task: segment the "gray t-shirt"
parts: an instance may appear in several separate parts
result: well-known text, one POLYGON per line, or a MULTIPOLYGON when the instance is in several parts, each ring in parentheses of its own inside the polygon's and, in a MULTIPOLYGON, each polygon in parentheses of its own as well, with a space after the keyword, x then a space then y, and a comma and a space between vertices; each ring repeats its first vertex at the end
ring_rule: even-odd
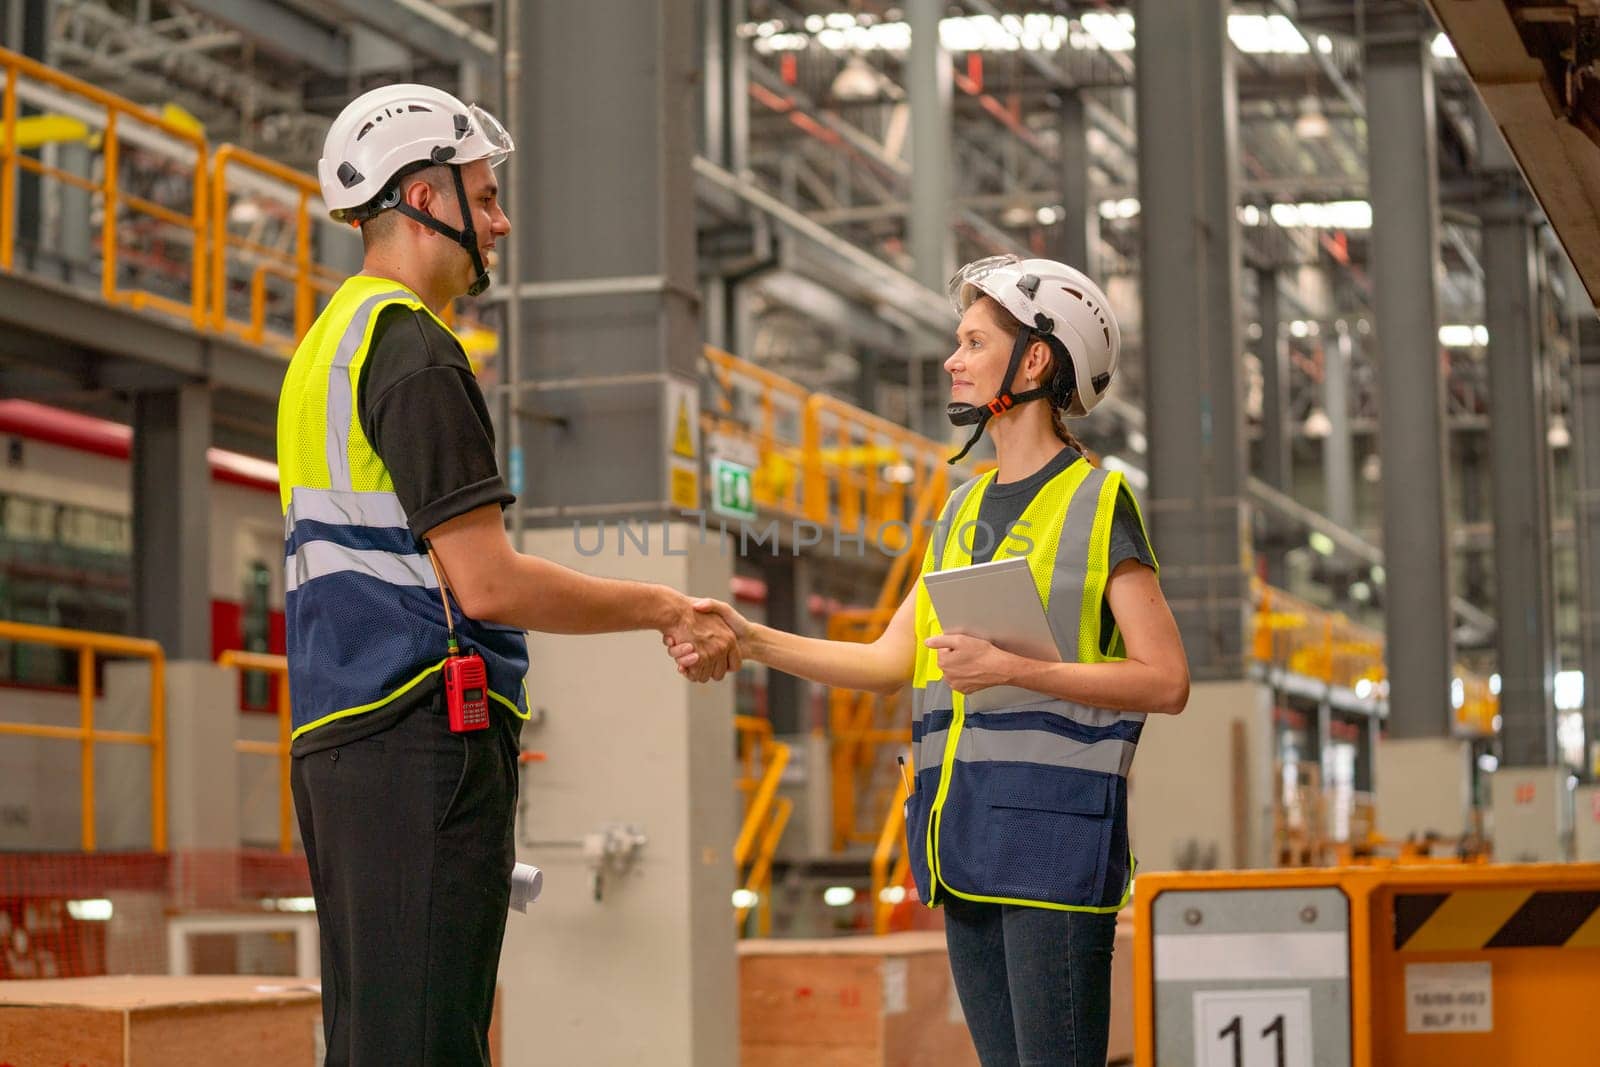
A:
MULTIPOLYGON (((1008 483, 992 482, 980 502, 977 530, 972 531, 973 564, 989 561, 1042 487, 1080 458, 1082 454, 1065 444, 1057 454, 1035 473, 1021 480, 1008 483)), ((1114 513, 1109 545, 1108 574, 1126 559, 1137 559, 1141 564, 1155 569, 1154 555, 1144 531, 1126 496, 1118 497, 1114 513)), ((1108 644, 1114 618, 1108 606, 1103 600, 1101 610, 1103 643, 1108 644)), ((1023 529, 1024 536, 1031 540, 1034 536, 1023 529)))

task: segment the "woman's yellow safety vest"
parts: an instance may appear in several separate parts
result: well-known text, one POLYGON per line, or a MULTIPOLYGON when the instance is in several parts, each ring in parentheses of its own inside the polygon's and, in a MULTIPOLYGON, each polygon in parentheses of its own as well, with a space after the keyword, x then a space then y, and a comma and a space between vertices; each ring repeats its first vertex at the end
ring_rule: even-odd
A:
MULTIPOLYGON (((285 518, 287 643, 294 738, 334 721, 374 711, 433 678, 448 657, 447 626, 435 576, 421 541, 412 534, 389 472, 360 425, 356 401, 375 323, 382 309, 398 304, 432 315, 415 292, 391 280, 357 275, 340 286, 298 347, 286 374, 278 410, 277 436, 281 502, 285 518)), ((456 632, 464 650, 475 650, 484 658, 492 699, 523 718, 528 717, 524 679, 529 663, 523 631, 468 619, 456 614, 456 632)))
MULTIPOLYGON (((917 787, 905 806, 912 872, 922 901, 934 907, 948 894, 964 899, 1090 912, 1115 912, 1129 899, 1134 865, 1127 831, 1127 776, 1146 715, 1113 711, 1046 697, 992 711, 968 712, 963 694, 951 692, 925 639, 943 632, 923 584, 918 583, 915 606, 917 645, 913 692, 912 740, 917 787)), ((1125 657, 1119 632, 1102 633, 1101 605, 1107 582, 1111 525, 1119 496, 1126 493, 1122 476, 1078 460, 1043 486, 1019 518, 1015 537, 998 530, 995 560, 1025 553, 1063 662, 1104 662, 1125 657)), ((994 471, 963 484, 948 498, 923 561, 922 573, 971 565, 980 504, 994 471)))

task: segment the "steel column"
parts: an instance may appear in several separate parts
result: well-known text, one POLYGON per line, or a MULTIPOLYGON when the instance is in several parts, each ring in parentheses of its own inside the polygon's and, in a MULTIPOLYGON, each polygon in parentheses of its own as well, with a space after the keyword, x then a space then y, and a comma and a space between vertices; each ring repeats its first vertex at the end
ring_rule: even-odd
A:
POLYGON ((1380 435, 1386 462, 1382 501, 1386 566, 1386 652, 1390 685, 1388 733, 1396 738, 1445 736, 1453 721, 1450 699, 1453 653, 1445 500, 1445 443, 1441 357, 1437 340, 1438 204, 1433 73, 1427 39, 1420 33, 1369 38, 1365 46, 1372 229, 1373 294, 1381 394, 1380 435))
POLYGON ((1135 7, 1138 24, 1137 83, 1142 278, 1150 505, 1153 539, 1163 560, 1163 585, 1181 629, 1193 676, 1198 680, 1242 677, 1249 596, 1244 486, 1248 477, 1239 368, 1238 303, 1239 239, 1235 212, 1237 133, 1226 0, 1139 0, 1135 7))
POLYGON ((1495 591, 1499 626, 1497 631, 1503 758, 1511 766, 1549 765, 1556 756, 1553 714, 1555 651, 1544 389, 1537 336, 1535 249, 1531 201, 1509 177, 1505 191, 1483 214, 1482 246, 1491 401, 1489 440, 1493 510, 1495 591))
POLYGON ((211 601, 209 556, 210 476, 207 451, 211 444, 211 395, 206 385, 196 384, 156 391, 134 393, 132 467, 132 554, 134 621, 136 634, 159 641, 170 659, 206 661, 211 658, 211 601))
POLYGON ((695 37, 701 28, 693 0, 659 0, 644 7, 622 0, 595 0, 581 4, 544 0, 518 5, 521 70, 516 101, 523 145, 561 144, 560 152, 524 151, 517 158, 513 241, 517 243, 520 313, 518 394, 514 399, 529 473, 520 503, 529 522, 569 522, 571 514, 644 516, 676 513, 666 461, 678 413, 668 385, 695 381, 700 347, 692 164, 699 99, 685 89, 694 81, 695 37), (606 77, 593 79, 594 55, 573 41, 608 41, 606 77), (568 88, 580 83, 592 86, 584 107, 573 108, 568 88))
POLYGON ((1350 418, 1350 369, 1352 365, 1353 339, 1346 323, 1341 321, 1336 324, 1336 333, 1323 348, 1324 369, 1323 405, 1329 420, 1330 431, 1323 443, 1323 457, 1326 513, 1331 520, 1346 528, 1354 528, 1353 455, 1350 418))
POLYGON ((911 0, 904 7, 912 33, 906 78, 911 111, 913 174, 909 241, 916 278, 929 287, 941 292, 954 271, 954 245, 950 219, 952 188, 952 62, 940 43, 939 24, 946 7, 940 0, 911 0))
POLYGON ((1054 254, 1062 261, 1094 277, 1097 269, 1094 253, 1098 244, 1099 218, 1097 206, 1091 198, 1087 136, 1089 125, 1083 96, 1077 91, 1062 91, 1059 108, 1057 165, 1062 185, 1061 200, 1063 215, 1056 227, 1056 246, 1054 254))
POLYGON ((1591 778, 1600 778, 1600 320, 1587 305, 1587 297, 1574 271, 1570 284, 1586 305, 1575 312, 1578 317, 1575 373, 1574 436, 1580 625, 1580 663, 1585 674, 1584 699, 1585 736, 1588 743, 1586 774, 1591 778))
MULTIPOLYGON (((1260 334, 1256 349, 1262 373, 1262 403, 1259 445, 1261 480, 1287 496, 1293 497, 1293 453, 1289 422, 1290 402, 1288 348, 1280 333, 1280 310, 1279 273, 1274 268, 1256 271, 1257 317, 1260 334)), ((1288 583, 1286 533, 1282 519, 1265 513, 1257 522, 1264 520, 1263 536, 1267 582, 1282 588, 1288 583)))

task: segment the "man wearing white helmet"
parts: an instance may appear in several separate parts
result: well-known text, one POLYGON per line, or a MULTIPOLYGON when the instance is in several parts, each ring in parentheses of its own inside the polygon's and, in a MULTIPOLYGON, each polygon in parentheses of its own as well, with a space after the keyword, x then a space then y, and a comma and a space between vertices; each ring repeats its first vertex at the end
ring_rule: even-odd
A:
MULTIPOLYGON (((1117 913, 1130 896, 1134 866, 1127 829, 1127 776, 1147 714, 1181 712, 1190 680, 1179 633, 1159 585, 1155 558, 1122 475, 1093 466, 1061 420, 1092 411, 1111 385, 1121 345, 1116 320, 1102 291, 1082 273, 1054 261, 1004 256, 969 264, 951 282, 959 346, 944 364, 953 381, 947 414, 956 425, 977 427, 961 456, 988 430, 999 468, 959 486, 946 501, 922 563, 923 574, 1012 557, 1026 558, 1061 658, 1047 662, 1009 653, 976 636, 944 633, 922 582, 904 600, 881 637, 870 645, 810 639, 754 625, 720 601, 696 602, 729 620, 746 658, 831 686, 886 692, 911 684, 914 789, 905 805, 910 864, 920 901, 943 907, 952 972, 974 1042, 984 1067, 1105 1063, 1110 1011, 1110 962, 1117 913), (1003 686, 1027 692, 974 700, 974 695, 1003 686)), ((693 665, 687 643, 669 649, 682 665, 693 665)))
POLYGON ((287 371, 278 410, 280 489, 286 529, 286 612, 293 728, 292 786, 317 904, 322 941, 323 1018, 329 1067, 488 1065, 487 1035, 514 860, 513 826, 521 723, 528 717, 526 631, 593 633, 652 628, 697 650, 692 677, 719 678, 738 664, 731 633, 669 587, 592 578, 513 550, 500 511, 515 499, 498 473, 488 409, 459 341, 440 317, 453 299, 488 287, 496 241, 510 233, 493 168, 514 150, 510 136, 489 113, 428 86, 393 84, 352 101, 331 126, 317 172, 331 216, 362 228, 363 270, 340 287, 302 340, 287 371))

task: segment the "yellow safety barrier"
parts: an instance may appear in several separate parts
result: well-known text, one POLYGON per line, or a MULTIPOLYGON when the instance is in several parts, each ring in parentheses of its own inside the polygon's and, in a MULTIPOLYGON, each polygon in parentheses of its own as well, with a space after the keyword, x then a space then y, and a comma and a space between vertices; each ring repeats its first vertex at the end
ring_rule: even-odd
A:
POLYGON ((205 291, 207 143, 191 126, 156 113, 13 52, 0 48, 0 66, 5 78, 0 104, 0 269, 12 270, 15 257, 18 175, 24 170, 101 196, 101 295, 108 302, 158 310, 185 319, 197 328, 205 326, 205 291), (55 93, 83 112, 82 121, 100 130, 101 176, 95 181, 26 155, 19 129, 19 109, 26 81, 28 91, 55 93), (126 208, 184 232, 191 244, 187 302, 146 288, 124 288, 119 281, 119 214, 126 208), (138 134, 155 135, 177 148, 169 161, 190 182, 192 202, 185 212, 122 189, 120 168, 125 139, 141 139, 138 134), (193 160, 182 159, 191 151, 193 160))
POLYGON ((166 851, 165 686, 165 654, 158 643, 151 640, 0 621, 0 639, 76 650, 79 656, 78 687, 81 722, 77 728, 15 723, 0 723, 0 735, 77 741, 80 745, 81 845, 84 852, 96 850, 94 768, 94 746, 99 743, 148 746, 151 753, 151 793, 152 851, 166 851), (150 664, 150 727, 148 733, 100 730, 94 726, 95 662, 96 654, 146 659, 150 664))
POLYGON ((277 703, 278 737, 275 742, 235 740, 234 749, 241 754, 275 757, 278 762, 279 851, 286 854, 293 851, 293 817, 292 792, 290 783, 292 719, 288 677, 288 665, 286 656, 227 649, 217 657, 219 666, 245 671, 261 671, 277 677, 277 703))
POLYGON ((1596 1042, 1593 1005, 1600 974, 1600 865, 1435 866, 1141 874, 1135 891, 1135 1065, 1173 1067, 1220 1062, 1309 1063, 1312 1047, 1351 1067, 1459 1067, 1468 1063, 1515 1067, 1593 1061, 1596 1042))
POLYGON ((757 716, 735 716, 742 773, 737 785, 746 797, 744 818, 734 848, 735 869, 743 878, 742 888, 747 895, 746 901, 735 905, 736 927, 742 931, 752 907, 757 909, 757 936, 769 936, 771 927, 771 866, 777 847, 792 811, 792 800, 777 796, 778 785, 790 755, 789 745, 774 741, 770 722, 757 716))
POLYGON ((317 312, 317 294, 329 295, 339 287, 341 277, 313 261, 311 205, 321 194, 314 178, 230 143, 216 150, 211 177, 212 208, 210 325, 217 331, 236 334, 256 344, 268 343, 288 355, 310 326, 317 312), (230 197, 237 192, 237 185, 230 181, 230 172, 242 172, 283 188, 285 209, 292 200, 293 241, 291 250, 285 251, 230 233, 230 197), (229 249, 240 249, 245 265, 250 268, 250 311, 248 321, 240 324, 229 316, 227 298, 229 249), (267 330, 268 280, 274 278, 288 284, 293 293, 293 334, 267 330))

